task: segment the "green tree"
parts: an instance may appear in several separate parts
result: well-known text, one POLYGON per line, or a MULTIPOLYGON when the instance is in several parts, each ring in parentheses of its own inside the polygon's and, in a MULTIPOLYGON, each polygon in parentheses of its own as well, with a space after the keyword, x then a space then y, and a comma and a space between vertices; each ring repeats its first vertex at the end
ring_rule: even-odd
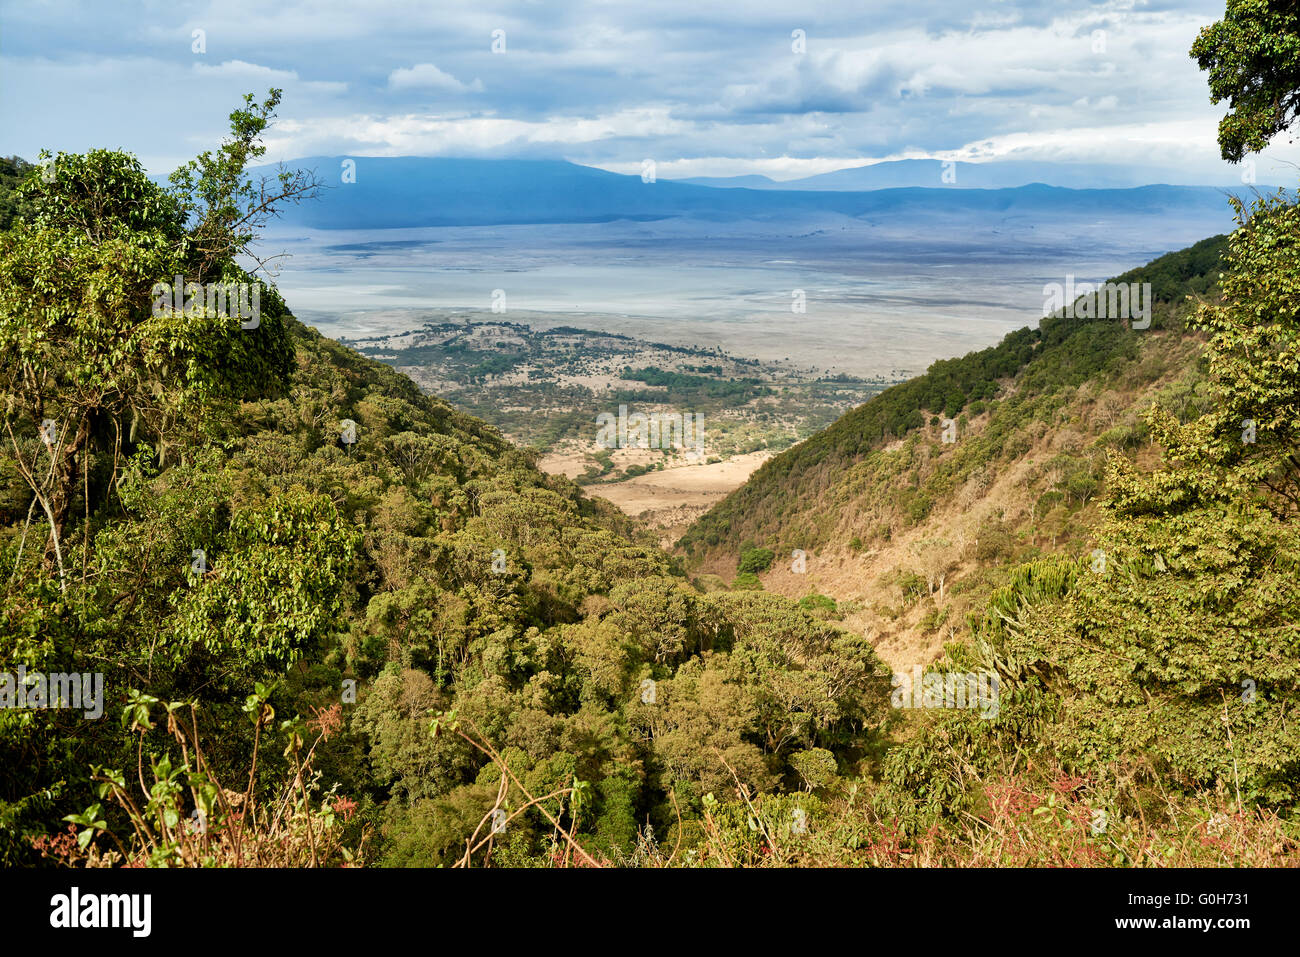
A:
POLYGON ((1160 467, 1148 472, 1114 452, 1096 551, 1064 591, 1026 591, 1041 573, 1017 580, 993 608, 980 633, 991 640, 992 660, 1016 684, 1040 681, 1064 706, 1063 718, 1043 732, 1058 757, 1077 769, 1130 766, 1189 789, 1222 784, 1246 801, 1282 806, 1300 803, 1300 728, 1282 718, 1300 703, 1300 511, 1300 469, 1296 460, 1300 407, 1300 210, 1278 199, 1259 199, 1231 239, 1221 304, 1202 305, 1194 320, 1210 334, 1205 351, 1213 408, 1185 422, 1156 406, 1146 416, 1154 439, 1166 452, 1160 467))
POLYGON ((134 156, 105 150, 51 157, 46 165, 29 167, 18 194, 26 212, 0 239, 0 399, 16 466, 49 524, 48 552, 64 581, 62 543, 77 484, 87 485, 90 454, 111 451, 149 435, 164 459, 168 443, 195 432, 221 401, 260 394, 285 384, 292 356, 282 323, 283 305, 274 295, 256 326, 245 328, 234 310, 160 308, 156 287, 178 275, 187 282, 254 280, 235 263, 235 255, 247 252, 261 225, 287 202, 311 194, 303 176, 282 172, 278 187, 251 184, 244 165, 263 151, 259 139, 280 96, 274 89, 265 103, 231 113, 232 137, 215 156, 206 153, 176 174, 172 191, 154 185, 134 156))
POLYGON ((1239 163, 1247 153, 1262 151, 1272 137, 1292 124, 1300 107, 1300 10, 1289 0, 1228 0, 1224 18, 1201 30, 1190 51, 1202 70, 1207 70, 1212 103, 1227 101, 1231 107, 1219 124, 1219 142, 1224 159, 1239 163))
POLYGON ((738 568, 738 571, 742 573, 748 572, 755 573, 766 571, 772 565, 775 555, 772 549, 753 547, 742 547, 738 568))

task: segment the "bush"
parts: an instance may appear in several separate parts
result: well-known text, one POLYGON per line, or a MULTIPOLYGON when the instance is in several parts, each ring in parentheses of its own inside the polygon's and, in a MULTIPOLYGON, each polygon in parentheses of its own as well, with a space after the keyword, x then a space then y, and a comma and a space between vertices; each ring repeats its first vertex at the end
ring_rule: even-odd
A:
POLYGON ((826 787, 834 781, 837 770, 837 763, 833 753, 823 748, 812 748, 796 752, 791 759, 791 764, 804 781, 809 790, 826 787))
POLYGON ((773 562, 775 555, 771 549, 750 547, 742 549, 738 571, 757 573, 768 570, 773 562))
POLYGON ((839 617, 837 605, 833 598, 814 592, 802 598, 798 603, 800 608, 819 618, 826 619, 839 617))

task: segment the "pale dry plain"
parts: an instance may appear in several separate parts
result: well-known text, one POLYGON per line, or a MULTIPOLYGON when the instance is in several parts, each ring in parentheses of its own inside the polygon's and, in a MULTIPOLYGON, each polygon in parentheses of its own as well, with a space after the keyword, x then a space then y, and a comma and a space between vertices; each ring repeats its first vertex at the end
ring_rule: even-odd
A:
MULTIPOLYGON (((683 463, 620 481, 586 486, 586 494, 607 499, 626 514, 640 519, 657 531, 665 547, 675 542, 692 522, 746 480, 773 452, 763 451, 736 456, 724 461, 709 463, 683 463)), ((580 452, 571 451, 544 456, 537 464, 546 472, 574 477, 582 472, 586 461, 580 452)), ((619 449, 613 456, 621 467, 651 460, 652 453, 645 450, 619 449)))

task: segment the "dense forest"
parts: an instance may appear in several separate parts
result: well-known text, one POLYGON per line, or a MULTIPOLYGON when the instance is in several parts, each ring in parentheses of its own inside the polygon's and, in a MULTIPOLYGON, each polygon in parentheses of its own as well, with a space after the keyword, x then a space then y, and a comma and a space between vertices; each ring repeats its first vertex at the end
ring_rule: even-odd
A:
MULTIPOLYGON (((1056 316, 880 395, 770 463, 689 533, 678 556, 570 481, 541 474, 529 452, 395 372, 307 329, 269 284, 252 318, 202 291, 207 284, 260 282, 250 259, 264 224, 287 204, 310 201, 320 184, 290 169, 262 184, 247 178, 280 99, 275 91, 232 112, 230 137, 158 185, 131 155, 101 149, 0 166, 0 377, 6 425, 0 462, 0 566, 6 579, 0 623, 0 863, 47 866, 566 866, 1297 865, 1300 855, 1300 208, 1281 195, 1237 205, 1241 227, 1117 279, 1151 283, 1159 304, 1150 330, 1056 316), (981 708, 900 701, 899 683, 864 633, 842 627, 824 595, 796 601, 753 585, 782 549, 833 545, 865 501, 904 529, 958 493, 977 469, 995 470, 1025 458, 1017 437, 1049 434, 1085 385, 1128 382, 1152 401, 1124 410, 1053 490, 1077 527, 1050 549, 993 551, 1001 575, 928 668, 951 688, 978 674, 981 708), (55 675, 102 676, 102 702, 11 704, 55 675), (745 580, 728 585, 697 567, 716 554, 732 555, 745 580), (941 438, 942 418, 958 420, 956 441, 941 438)), ((1259 30, 1242 30, 1240 2, 1195 47, 1216 98, 1235 100, 1220 143, 1236 159, 1291 122, 1276 111, 1293 72, 1242 78, 1259 30)), ((1295 15, 1271 14, 1265 26, 1295 38, 1295 15)))
POLYGON ((224 172, 253 154, 275 98, 236 112, 232 140, 193 168, 192 193, 160 189, 124 154, 59 155, 51 183, 34 167, 17 191, 35 213, 15 223, 0 245, 0 315, 9 416, 1 513, 8 578, 3 621, 4 659, 33 673, 102 672, 107 695, 102 720, 64 709, 2 711, 0 810, 6 863, 39 860, 324 864, 357 861, 427 865, 492 858, 509 863, 625 860, 656 832, 685 843, 739 782, 756 794, 801 791, 801 768, 822 754, 850 761, 874 747, 886 717, 884 672, 864 639, 837 630, 773 595, 700 594, 666 554, 638 540, 621 514, 583 498, 571 482, 547 478, 490 428, 419 392, 407 378, 306 330, 269 291, 256 329, 241 329, 238 316, 150 314, 154 277, 235 275, 224 172), (491 809, 509 812, 485 831, 479 825, 491 809))

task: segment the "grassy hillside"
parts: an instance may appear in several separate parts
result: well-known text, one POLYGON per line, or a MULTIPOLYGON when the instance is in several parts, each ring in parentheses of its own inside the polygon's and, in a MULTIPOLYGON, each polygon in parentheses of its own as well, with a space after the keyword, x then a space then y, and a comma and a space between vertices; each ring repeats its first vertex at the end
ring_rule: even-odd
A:
POLYGON ((944 643, 969 634, 967 616, 980 613, 993 590, 1005 584, 1015 564, 1047 554, 1087 551, 1104 489, 1107 451, 1149 459, 1150 434, 1140 415, 1152 402, 1175 402, 1183 415, 1195 417, 1205 405, 1205 382, 1197 361, 1202 341, 1185 328, 1189 296, 1214 298, 1228 237, 1211 238, 1115 278, 1123 282, 1150 282, 1156 302, 1150 330, 1132 330, 1117 322, 1048 317, 1037 329, 1018 330, 994 348, 934 364, 927 374, 881 393, 817 435, 764 464, 749 481, 694 524, 678 544, 704 582, 733 579, 746 555, 759 548, 778 556, 757 579, 740 579, 798 599, 822 594, 834 603, 836 621, 871 636, 877 651, 898 668, 938 658, 944 643), (945 443, 943 419, 953 420, 955 442, 945 443), (798 565, 789 559, 797 550, 807 555, 798 565))
MULTIPOLYGON (((1078 387, 1127 376, 1152 381, 1165 371, 1143 344, 1158 340, 1166 351, 1181 336, 1187 296, 1211 294, 1227 238, 1220 235, 1116 278, 1119 282, 1152 282, 1156 305, 1150 330, 1134 331, 1118 321, 1047 317, 1037 329, 1024 328, 1008 335, 999 345, 956 359, 938 361, 923 375, 887 390, 840 418, 835 424, 764 464, 749 481, 698 521, 679 542, 682 549, 696 561, 738 554, 743 544, 753 542, 787 551, 796 547, 811 550, 830 545, 861 547, 898 529, 921 523, 938 500, 957 490, 975 471, 1018 458, 1030 449, 1033 433, 1055 423, 1063 405, 1078 387), (941 418, 956 420, 957 442, 942 443, 941 418), (882 508, 864 509, 854 495, 855 488, 869 494, 882 508), (917 456, 936 460, 922 480, 917 456)), ((1111 439, 1132 444, 1136 437, 1115 434, 1111 439)), ((1078 500, 1089 482, 1080 476, 1078 500)), ((1061 491, 1068 494, 1069 478, 1064 479, 1061 491)))

